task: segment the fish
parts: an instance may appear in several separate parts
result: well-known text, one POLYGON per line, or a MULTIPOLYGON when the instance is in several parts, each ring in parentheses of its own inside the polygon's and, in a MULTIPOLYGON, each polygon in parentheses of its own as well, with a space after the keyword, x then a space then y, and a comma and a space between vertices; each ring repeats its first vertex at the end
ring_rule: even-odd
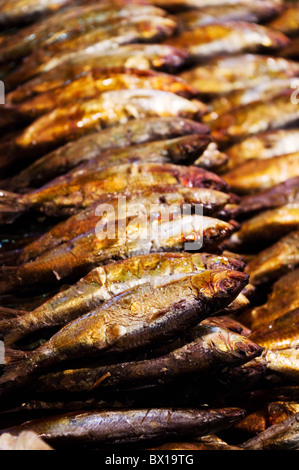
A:
POLYGON ((136 8, 136 4, 132 3, 122 4, 118 8, 116 4, 97 3, 89 5, 78 5, 74 8, 64 9, 64 11, 46 17, 37 22, 23 28, 15 32, 13 36, 13 44, 10 36, 0 36, 0 62, 4 62, 13 60, 17 61, 29 55, 40 47, 47 47, 58 43, 62 45, 64 41, 77 37, 99 26, 113 26, 116 20, 126 19, 146 14, 150 16, 166 16, 166 11, 150 5, 140 4, 136 8))
POLYGON ((271 426, 263 432, 257 436, 250 439, 241 445, 244 449, 249 450, 298 450, 298 441, 299 419, 299 413, 296 414, 286 419, 282 422, 275 425, 271 426))
POLYGON ((225 171, 231 170, 244 163, 249 160, 258 159, 266 159, 297 152, 299 151, 299 146, 298 142, 299 134, 299 129, 277 129, 275 130, 253 135, 229 147, 225 151, 229 158, 227 163, 225 166, 225 171))
POLYGON ((163 186, 167 187, 180 185, 191 188, 208 188, 227 193, 228 185, 224 180, 214 173, 194 166, 183 166, 172 164, 145 164, 131 163, 102 169, 92 174, 79 175, 69 180, 63 176, 57 178, 40 188, 22 195, 8 192, 0 191, 0 222, 14 219, 30 209, 35 209, 50 216, 72 215, 75 210, 83 209, 99 200, 101 196, 114 193, 121 193, 125 196, 131 193, 163 186), (80 195, 77 191, 80 186, 80 195))
POLYGON ((193 164, 212 171, 218 172, 219 168, 221 168, 228 162, 229 158, 227 154, 219 150, 215 142, 211 142, 207 147, 199 158, 195 160, 193 164))
POLYGON ((258 253, 246 266, 246 272, 250 275, 251 283, 256 286, 275 281, 280 277, 299 265, 299 230, 292 232, 280 239, 274 244, 258 253))
POLYGON ((6 79, 7 102, 15 104, 21 103, 42 93, 50 92, 58 88, 62 88, 73 81, 79 78, 89 74, 101 64, 101 68, 113 69, 157 70, 169 73, 175 73, 190 61, 187 53, 176 48, 162 44, 130 44, 104 52, 95 50, 82 52, 79 50, 76 55, 70 54, 64 58, 61 65, 57 64, 53 61, 49 62, 43 66, 40 66, 36 77, 31 78, 31 70, 26 71, 26 77, 23 79, 22 72, 16 76, 14 81, 10 75, 10 80, 13 84, 10 88, 6 79), (17 87, 9 92, 12 87, 17 87))
POLYGON ((20 24, 25 24, 35 20, 42 16, 46 14, 50 14, 61 9, 66 6, 71 5, 71 0, 45 0, 41 2, 37 2, 34 0, 16 0, 12 2, 3 1, 0 5, 0 25, 3 27, 7 27, 14 26, 20 24))
MULTIPOLYGON (((215 218, 198 215, 189 215, 177 213, 173 218, 163 214, 159 219, 142 214, 132 219, 127 218, 105 224, 105 221, 99 222, 97 226, 46 252, 33 260, 16 267, 2 267, 0 274, 0 293, 6 293, 20 285, 46 285, 73 277, 81 276, 94 267, 112 261, 131 257, 135 255, 165 251, 180 251, 186 249, 197 250, 211 250, 231 234, 235 227, 229 223, 215 218)), ((107 204, 103 209, 107 211, 107 204)))
POLYGON ((56 448, 60 446, 77 445, 92 445, 98 448, 99 444, 114 444, 159 440, 167 438, 201 436, 213 432, 221 431, 230 427, 237 421, 243 417, 245 412, 242 408, 232 408, 209 409, 173 409, 169 408, 117 410, 113 411, 92 411, 80 413, 75 412, 54 417, 48 417, 26 423, 0 431, 17 435, 22 431, 29 429, 56 448))
POLYGON ((120 389, 126 387, 136 387, 148 384, 164 384, 173 381, 176 377, 183 379, 185 375, 196 374, 205 376, 210 374, 212 368, 215 373, 220 367, 231 367, 241 365, 261 354, 262 348, 246 338, 231 331, 211 325, 206 324, 193 329, 187 336, 189 341, 180 347, 176 348, 165 355, 156 358, 139 361, 126 362, 96 367, 85 367, 78 369, 69 369, 44 375, 38 378, 36 385, 38 391, 50 393, 56 391, 85 393, 95 389, 100 394, 102 388, 120 389))
POLYGON ((274 16, 281 12, 281 5, 275 2, 269 1, 255 1, 253 4, 241 2, 235 4, 227 3, 215 6, 215 5, 199 8, 193 10, 180 13, 176 16, 181 31, 194 29, 213 22, 242 21, 256 23, 263 22, 269 20, 274 16))
POLYGON ((265 352, 262 358, 258 358, 257 360, 261 359, 260 360, 265 363, 268 371, 271 371, 283 378, 291 381, 294 383, 298 383, 299 379, 299 350, 295 348, 286 348, 281 350, 274 350, 270 349, 265 352))
POLYGON ((281 49, 280 54, 285 58, 289 58, 295 60, 293 59, 298 59, 298 47, 299 41, 298 37, 293 37, 295 38, 291 38, 291 40, 289 44, 285 47, 281 49))
POLYGON ((289 36, 297 35, 299 31, 299 22, 298 3, 292 4, 288 3, 278 17, 269 22, 268 26, 281 32, 289 36))
POLYGON ((197 274, 191 274, 169 283, 157 285, 143 284, 118 295, 107 301, 101 306, 69 323, 47 341, 33 351, 25 354, 13 365, 7 367, 0 379, 0 394, 4 400, 12 393, 18 392, 24 385, 32 383, 32 379, 50 367, 60 364, 69 359, 75 360, 84 357, 100 357, 104 354, 122 354, 127 351, 132 351, 146 348, 151 345, 163 342, 180 335, 205 318, 225 307, 233 300, 248 282, 248 276, 240 271, 224 270, 213 271, 207 270, 197 274))
POLYGON ((234 445, 230 445, 225 442, 221 439, 214 435, 207 435, 197 439, 196 441, 184 442, 168 442, 145 450, 166 451, 182 451, 209 450, 209 451, 214 450, 243 450, 238 447, 234 445))
POLYGON ((100 129, 127 122, 132 119, 156 117, 169 117, 174 116, 196 119, 203 115, 207 109, 205 104, 198 100, 188 100, 170 92, 138 88, 124 90, 108 91, 101 94, 98 98, 67 105, 63 107, 59 107, 50 112, 38 118, 22 132, 15 140, 16 148, 25 149, 29 152, 31 148, 38 147, 52 149, 79 137, 91 129, 100 129))
POLYGON ((298 202, 299 177, 295 177, 286 180, 274 186, 251 195, 247 195, 242 197, 240 203, 240 211, 245 217, 249 215, 264 210, 271 209, 282 206, 289 203, 294 203, 298 202))
POLYGON ((298 308, 299 306, 298 288, 299 270, 295 269, 289 273, 279 278, 273 285, 267 301, 264 305, 254 307, 251 311, 242 313, 238 319, 242 323, 243 323, 254 331, 259 328, 263 327, 287 313, 298 308))
POLYGON ((64 145, 34 161, 33 163, 16 175, 6 180, 1 180, 0 187, 3 189, 17 190, 28 187, 37 187, 57 176, 65 173, 74 167, 84 162, 100 156, 105 153, 118 149, 126 148, 135 145, 193 134, 205 136, 209 134, 209 128, 202 124, 188 119, 173 117, 161 117, 157 118, 146 118, 135 120, 96 132, 96 131, 64 145))
POLYGON ((246 162, 234 169, 222 175, 223 179, 225 179, 232 189, 234 191, 240 194, 249 194, 270 188, 292 178, 299 176, 299 171, 297 165, 299 156, 299 152, 288 154, 262 160, 257 159, 246 162))
MULTIPOLYGON (((159 42, 175 32, 177 26, 176 22, 169 18, 158 16, 154 16, 144 15, 131 18, 123 24, 119 26, 115 26, 105 31, 96 29, 71 40, 63 42, 60 50, 54 51, 41 48, 32 53, 16 70, 8 74, 5 79, 7 88, 11 89, 15 86, 44 71, 49 70, 65 63, 75 58, 79 51, 83 54, 89 54, 100 53, 103 55, 108 51, 130 43, 159 42)), ((59 41, 56 45, 60 45, 59 41)))
MULTIPOLYGON (((229 315, 221 315, 217 314, 217 316, 209 317, 201 322, 201 326, 206 324, 219 326, 239 334, 243 336, 248 336, 251 332, 251 330, 229 315)), ((238 297, 244 295, 241 293, 235 298, 237 299, 238 297)))
MULTIPOLYGON (((240 0, 169 0, 149 0, 150 3, 166 9, 171 11, 184 10, 186 9, 201 8, 221 7, 224 5, 235 5, 237 9, 239 3, 241 3, 240 0)), ((242 0, 242 3, 249 6, 253 3, 247 0, 242 0)))
POLYGON ((295 309, 290 311, 270 322, 266 326, 258 328, 248 336, 253 342, 255 342, 267 350, 278 351, 276 350, 293 349, 298 348, 299 342, 298 326, 299 322, 299 309, 295 309))
POLYGON ((210 60, 207 64, 193 67, 188 70, 182 72, 178 75, 192 86, 198 90, 199 94, 206 96, 213 96, 231 92, 235 90, 240 90, 254 87, 261 83, 268 82, 279 79, 298 76, 299 70, 299 64, 295 61, 290 60, 280 57, 252 54, 249 53, 245 54, 239 54, 231 56, 221 56, 210 60))
POLYGON ((229 241, 229 247, 239 250, 251 248, 265 246, 275 242, 292 231, 299 229, 299 205, 295 203, 293 204, 287 204, 274 209, 264 211, 243 222, 239 231, 232 235, 229 241))
MULTIPOLYGON (((14 311, 15 316, 7 321, 0 322, 0 333, 5 334, 5 344, 9 346, 28 334, 48 328, 58 328, 99 306, 104 302, 128 289, 147 282, 156 283, 160 280, 167 277, 171 280, 174 276, 210 269, 215 270, 219 269, 242 270, 244 266, 237 260, 215 255, 208 255, 204 253, 191 253, 181 252, 175 253, 154 253, 136 256, 97 267, 92 270, 75 284, 51 297, 35 308, 30 312, 23 314, 18 319, 14 318, 19 311, 14 311)), ((1 313, 3 313, 3 307, 1 307, 1 313)), ((222 319, 218 319, 218 324, 222 319)))
POLYGON ((205 61, 222 54, 235 54, 243 52, 249 52, 273 50, 288 46, 289 40, 284 34, 270 28, 255 23, 251 23, 240 21, 227 21, 223 23, 215 21, 215 22, 195 28, 190 31, 184 31, 173 37, 168 37, 164 42, 168 44, 186 50, 194 61, 205 61))
POLYGON ((229 194, 205 188, 191 188, 179 186, 173 187, 161 186, 149 191, 144 191, 124 197, 125 196, 108 194, 107 197, 103 197, 87 208, 60 222, 44 232, 31 244, 29 240, 25 246, 14 251, 6 252, 0 259, 7 261, 10 254, 14 263, 21 264, 32 260, 49 250, 59 245, 72 239, 75 233, 77 236, 90 230, 96 227, 102 216, 97 210, 100 204, 110 204, 110 209, 114 209, 112 216, 122 217, 124 215, 127 217, 132 217, 137 215, 138 211, 144 213, 145 211, 152 212, 158 208, 153 205, 159 206, 161 210, 168 207, 170 212, 176 213, 179 210, 187 212, 187 204, 190 212, 194 211, 197 205, 201 205, 203 214, 208 216, 217 215, 218 211, 222 209, 230 199, 229 194))
POLYGON ((296 122, 299 118, 297 103, 292 102, 291 96, 293 92, 292 89, 288 89, 270 100, 253 102, 217 116, 215 120, 209 121, 212 135, 217 143, 224 145, 232 145, 234 142, 262 132, 284 127, 296 122))
POLYGON ((205 115, 205 122, 214 120, 221 115, 241 106, 249 104, 256 101, 263 101, 272 99, 280 93, 292 88, 293 79, 288 78, 272 80, 271 82, 266 81, 259 84, 252 88, 247 88, 243 90, 236 90, 222 96, 216 97, 209 103, 212 109, 209 113, 205 115))
POLYGON ((120 68, 116 69, 94 69, 83 76, 76 79, 62 88, 56 88, 55 90, 42 93, 17 105, 13 105, 6 99, 6 108, 3 110, 12 110, 18 120, 32 120, 57 108, 71 103, 75 100, 84 100, 98 98, 103 92, 120 90, 125 89, 153 89, 170 92, 189 99, 194 97, 198 92, 181 79, 165 73, 150 70, 124 69, 120 68))

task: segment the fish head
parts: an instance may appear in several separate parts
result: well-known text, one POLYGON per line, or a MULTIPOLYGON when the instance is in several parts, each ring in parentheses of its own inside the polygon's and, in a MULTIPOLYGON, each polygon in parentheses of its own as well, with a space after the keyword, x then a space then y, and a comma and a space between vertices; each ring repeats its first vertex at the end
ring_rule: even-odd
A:
POLYGON ((230 303, 241 291, 249 281, 249 275, 239 271, 223 269, 224 270, 214 270, 210 271, 208 270, 192 277, 192 285, 196 288, 199 298, 203 297, 207 299, 210 298, 215 304, 220 300, 221 302, 226 300, 230 303))

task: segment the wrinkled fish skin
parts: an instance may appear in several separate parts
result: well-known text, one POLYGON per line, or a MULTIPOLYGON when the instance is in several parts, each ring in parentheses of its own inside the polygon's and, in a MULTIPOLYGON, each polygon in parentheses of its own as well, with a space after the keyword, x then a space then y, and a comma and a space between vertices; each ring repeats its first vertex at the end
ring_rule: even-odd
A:
MULTIPOLYGON (((29 70, 26 76, 17 77, 14 84, 17 88, 7 94, 8 102, 17 104, 44 92, 49 92, 61 87, 65 86, 81 76, 92 73, 92 70, 99 68, 99 62, 102 68, 114 68, 148 70, 152 69, 172 73, 174 73, 189 61, 189 57, 187 53, 171 46, 160 44, 132 44, 130 45, 122 46, 114 50, 108 51, 106 53, 94 51, 89 53, 78 51, 75 56, 66 57, 61 66, 52 62, 52 68, 47 63, 47 67, 40 67, 39 75, 24 83, 22 82, 31 76, 29 70)), ((6 79, 6 91, 10 90, 6 79)))
MULTIPOLYGON (((101 204, 110 204, 114 209, 116 214, 121 213, 123 201, 122 196, 108 195, 103 197, 83 211, 77 213, 56 225, 40 236, 37 240, 27 244, 16 252, 12 258, 16 264, 21 264, 34 259, 49 250, 73 238, 75 232, 76 236, 95 228, 101 219, 101 215, 97 214, 97 207, 101 204)), ((136 216, 136 210, 150 210, 152 204, 157 204, 160 208, 166 204, 170 207, 177 204, 176 213, 179 206, 182 210, 184 204, 189 204, 190 208, 194 208, 196 204, 201 204, 204 215, 212 216, 217 216, 218 211, 223 208, 230 198, 228 194, 218 191, 202 188, 190 188, 181 186, 173 187, 163 187, 126 196, 126 217, 136 216)), ((3 256, 7 259, 8 252, 3 256)))
POLYGON ((195 61, 206 60, 221 54, 231 54, 243 52, 254 52, 257 50, 277 49, 287 45, 289 41, 287 37, 279 32, 257 24, 249 23, 240 21, 228 22, 222 23, 215 22, 189 31, 182 32, 177 37, 167 38, 166 43, 187 51, 195 61))
POLYGON ((32 311, 18 318, 0 322, 0 331, 5 334, 5 342, 7 346, 32 332, 47 328, 61 326, 96 308, 104 302, 124 291, 147 282, 155 283, 164 278, 170 278, 180 274, 185 274, 208 269, 229 269, 242 270, 243 264, 237 260, 215 255, 207 255, 203 253, 190 254, 182 251, 182 253, 158 253, 141 255, 95 268, 75 284, 50 298, 32 311))
POLYGON ((255 160, 249 161, 234 169, 224 174, 223 177, 235 192, 243 194, 248 194, 272 187, 294 177, 299 176, 298 160, 299 156, 299 151, 291 154, 274 157, 264 160, 255 160))
POLYGON ((235 228, 232 224, 210 217, 182 214, 176 214, 172 220, 154 219, 151 222, 150 217, 132 220, 118 220, 115 233, 107 234, 102 226, 95 228, 76 236, 72 239, 46 252, 34 260, 15 268, 3 267, 0 277, 0 292, 5 293, 20 285, 26 285, 56 283, 71 276, 78 277, 92 268, 113 260, 128 258, 136 255, 162 251, 182 251, 185 247, 186 242, 194 243, 194 250, 211 250, 231 235, 235 228))
POLYGON ((273 129, 284 127, 299 119, 299 109, 298 105, 292 102, 291 97, 293 90, 287 89, 285 93, 281 93, 271 100, 254 102, 240 107, 221 115, 214 120, 209 122, 213 136, 217 142, 228 145, 239 139, 245 138, 255 134, 273 129))
POLYGON ((195 100, 188 100, 170 92, 146 89, 134 89, 130 90, 123 90, 109 91, 100 95, 98 99, 89 100, 54 109, 53 111, 42 116, 36 120, 22 132, 20 136, 15 139, 16 146, 22 149, 29 149, 39 146, 51 149, 76 138, 91 129, 99 129, 127 122, 132 119, 136 119, 148 117, 164 117, 179 116, 189 118, 199 117, 205 112, 206 107, 202 102, 195 100))
POLYGON ((183 79, 198 90, 200 94, 217 95, 255 86, 261 83, 268 82, 276 79, 280 79, 297 76, 299 72, 299 66, 297 62, 278 57, 253 54, 241 54, 234 56, 225 56, 213 59, 206 65, 195 67, 180 74, 183 79))
POLYGON ((58 107, 62 107, 71 103, 75 100, 84 100, 98 98, 101 93, 108 91, 112 91, 124 89, 156 89, 162 91, 171 92, 186 98, 193 98, 198 92, 181 79, 174 76, 160 72, 148 70, 128 69, 123 69, 119 69, 93 70, 62 88, 60 87, 52 91, 48 91, 40 94, 19 104, 15 105, 6 100, 6 109, 10 109, 14 110, 18 119, 35 119, 40 116, 49 112, 58 107))
POLYGON ((58 364, 68 359, 78 359, 82 357, 101 356, 105 352, 122 354, 124 352, 143 348, 178 336, 207 317, 229 304, 248 282, 248 276, 242 272, 227 270, 219 271, 204 271, 198 274, 191 274, 167 284, 155 286, 148 284, 143 284, 112 298, 96 309, 68 324, 37 349, 27 354, 27 358, 21 359, 19 364, 4 373, 0 379, 1 389, 1 395, 8 397, 12 391, 17 391, 26 384, 30 384, 32 377, 53 365, 58 364))
POLYGON ((236 5, 227 3, 222 5, 201 8, 181 13, 177 15, 180 30, 191 30, 213 22, 241 21, 257 23, 269 19, 279 12, 281 11, 281 6, 275 2, 261 1, 256 1, 250 4, 238 3, 236 5))
POLYGON ((265 326, 272 321, 295 309, 299 308, 298 286, 299 282, 299 270, 297 269, 283 276, 273 284, 272 290, 267 301, 264 305, 253 308, 250 312, 246 312, 240 315, 240 321, 253 330, 265 326))
POLYGON ((108 411, 94 411, 82 413, 75 412, 54 417, 46 418, 25 423, 21 425, 1 431, 17 434, 24 430, 29 429, 37 433, 41 438, 55 446, 73 444, 88 444, 96 446, 100 444, 114 444, 156 440, 180 436, 199 436, 218 431, 228 428, 244 416, 245 411, 239 408, 206 409, 198 410, 162 408, 158 409, 148 409, 108 411))
POLYGON ((257 243, 261 246, 276 242, 280 237, 284 236, 290 232, 299 228, 299 205, 295 203, 293 204, 287 204, 278 208, 265 211, 243 222, 239 231, 232 235, 232 236, 228 243, 230 247, 239 250, 245 249, 249 247, 257 247, 257 243))
POLYGON ((288 418, 282 422, 272 426, 267 429, 262 433, 255 437, 242 444, 242 448, 249 450, 297 450, 299 446, 298 447, 299 435, 299 413, 297 413, 289 418, 288 418))
POLYGON ((186 119, 174 117, 162 117, 158 118, 152 118, 133 120, 128 123, 105 129, 82 137, 59 148, 35 161, 28 167, 15 176, 8 180, 0 182, 0 187, 4 189, 7 185, 11 190, 29 187, 37 187, 41 184, 60 174, 66 173, 67 171, 83 162, 98 157, 104 153, 123 148, 144 143, 178 137, 191 134, 206 135, 209 133, 209 128, 201 123, 186 119))
POLYGON ((258 344, 268 350, 281 350, 285 349, 298 348, 299 342, 299 335, 298 331, 299 321, 299 309, 295 309, 279 317, 265 326, 258 329, 249 335, 250 339, 258 344))
POLYGON ((246 272, 250 275, 251 283, 257 286, 258 285, 275 281, 282 275, 295 268, 299 265, 299 231, 294 231, 277 241, 276 243, 257 254, 251 261, 249 261, 246 267, 246 272))
POLYGON ((251 195, 243 196, 241 200, 240 206, 241 212, 244 216, 258 212, 264 210, 282 206, 287 204, 299 202, 299 177, 295 177, 286 180, 281 183, 270 188, 259 192, 255 194, 251 195))
POLYGON ((225 167, 226 172, 244 163, 248 160, 257 159, 266 159, 297 152, 299 151, 299 129, 279 129, 251 136, 232 146, 226 149, 226 154, 230 157, 225 167))

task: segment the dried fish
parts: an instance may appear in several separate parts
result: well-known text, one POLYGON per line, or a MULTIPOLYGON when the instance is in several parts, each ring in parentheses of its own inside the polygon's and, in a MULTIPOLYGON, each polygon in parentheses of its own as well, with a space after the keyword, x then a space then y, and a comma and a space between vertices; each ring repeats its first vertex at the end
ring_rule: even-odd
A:
POLYGON ((288 35, 296 35, 299 31, 299 3, 294 2, 290 3, 284 8, 282 13, 276 18, 267 25, 282 32, 288 35))

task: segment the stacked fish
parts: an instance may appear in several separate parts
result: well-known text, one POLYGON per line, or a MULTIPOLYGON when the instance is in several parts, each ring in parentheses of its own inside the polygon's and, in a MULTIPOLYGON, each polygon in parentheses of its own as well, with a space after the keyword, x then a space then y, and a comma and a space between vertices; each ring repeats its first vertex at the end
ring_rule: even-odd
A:
POLYGON ((299 180, 298 133, 299 106, 294 101, 293 82, 299 74, 299 63, 294 60, 290 36, 297 34, 293 19, 299 8, 276 0, 237 1, 205 0, 122 0, 87 2, 80 0, 26 0, 26 10, 20 2, 0 2, 0 75, 6 87, 5 105, 1 105, 0 182, 1 265, 0 278, 0 330, 5 342, 5 362, 0 380, 0 429, 14 436, 31 430, 54 448, 71 448, 75 445, 100 449, 113 445, 130 445, 171 450, 299 448, 297 296, 299 228, 299 210, 296 205, 299 180))

